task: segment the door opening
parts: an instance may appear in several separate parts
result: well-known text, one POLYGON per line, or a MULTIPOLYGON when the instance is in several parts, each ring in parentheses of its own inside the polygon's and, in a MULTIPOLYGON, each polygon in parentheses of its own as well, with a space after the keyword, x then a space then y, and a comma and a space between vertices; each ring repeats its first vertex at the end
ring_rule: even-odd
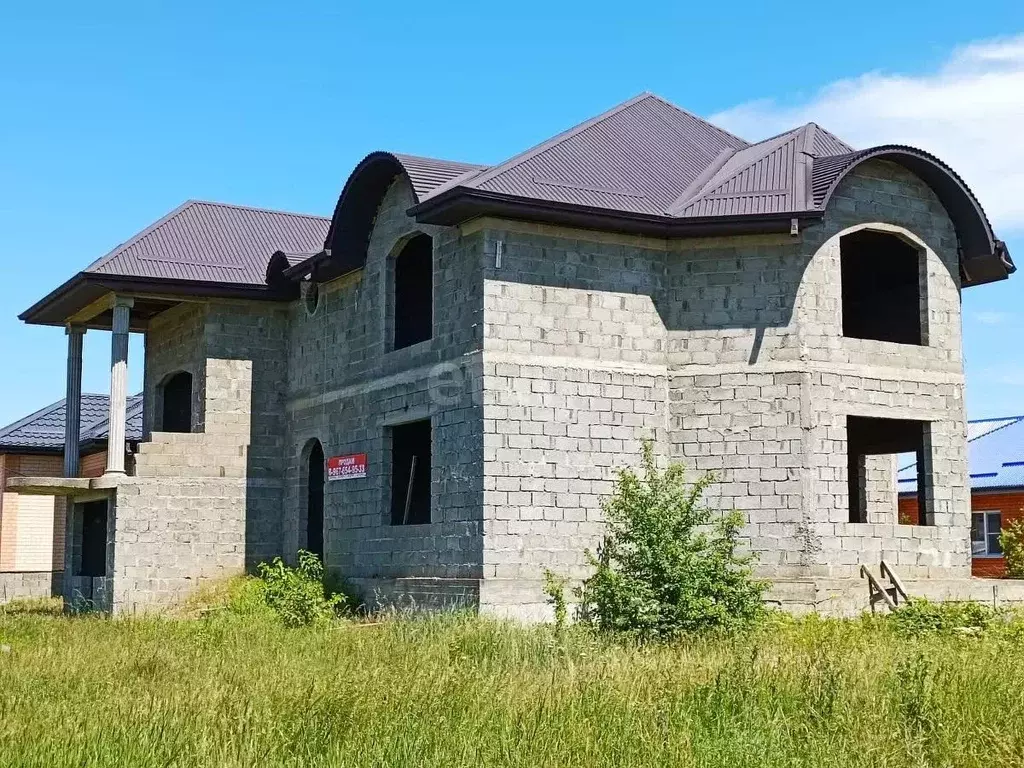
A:
POLYGON ((320 442, 316 441, 310 451, 307 470, 307 516, 306 549, 320 557, 322 562, 324 558, 324 538, 323 534, 324 520, 324 489, 325 485, 324 468, 324 453, 320 442))
POLYGON ((106 559, 108 504, 107 500, 100 500, 82 504, 82 542, 80 576, 87 577, 102 577, 106 575, 106 559))

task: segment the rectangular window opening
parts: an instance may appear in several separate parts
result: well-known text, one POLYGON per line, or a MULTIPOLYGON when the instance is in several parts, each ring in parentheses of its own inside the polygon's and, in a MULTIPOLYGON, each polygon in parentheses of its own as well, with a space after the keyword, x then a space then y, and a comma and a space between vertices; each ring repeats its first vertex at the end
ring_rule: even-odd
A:
POLYGON ((896 521, 903 524, 930 525, 932 520, 929 498, 927 469, 931 462, 926 450, 929 426, 927 422, 910 420, 847 416, 847 444, 849 511, 849 521, 853 523, 888 522, 896 521), (906 482, 907 455, 913 457, 913 478, 906 482), (915 492, 915 505, 899 501, 899 495, 915 492), (904 477, 902 481, 897 480, 902 469, 904 477))
POLYGON ((431 522, 431 425, 429 419, 391 427, 391 525, 405 525, 426 524, 431 522))
POLYGON ((843 336, 847 337, 913 345, 925 345, 926 285, 923 253, 898 235, 867 230, 861 230, 841 238, 840 245, 843 336))
POLYGON ((979 557, 993 557, 1002 555, 1002 549, 1000 540, 1001 528, 1001 512, 997 511, 972 512, 971 531, 971 542, 972 556, 979 557))

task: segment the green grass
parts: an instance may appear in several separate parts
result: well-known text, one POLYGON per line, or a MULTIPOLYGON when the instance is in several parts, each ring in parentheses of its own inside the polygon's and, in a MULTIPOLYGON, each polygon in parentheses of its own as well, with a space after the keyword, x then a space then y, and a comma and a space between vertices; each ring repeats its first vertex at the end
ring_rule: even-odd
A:
POLYGON ((984 766, 1024 764, 1024 646, 1017 630, 998 629, 974 636, 949 633, 902 639, 881 621, 785 621, 745 638, 698 638, 668 646, 640 648, 618 646, 575 631, 557 640, 549 627, 522 627, 460 616, 392 619, 376 624, 341 622, 319 628, 287 629, 258 611, 246 617, 216 611, 201 619, 112 619, 62 616, 24 608, 0 613, 0 683, 0 765, 33 766, 487 766, 830 766, 984 766))

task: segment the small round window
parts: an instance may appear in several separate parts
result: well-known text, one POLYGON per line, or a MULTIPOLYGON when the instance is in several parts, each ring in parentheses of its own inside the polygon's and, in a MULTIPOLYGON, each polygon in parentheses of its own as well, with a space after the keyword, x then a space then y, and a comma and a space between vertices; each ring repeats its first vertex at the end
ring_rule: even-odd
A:
POLYGON ((315 314, 318 308, 320 300, 320 293, 318 283, 314 281, 309 281, 305 284, 304 299, 304 303, 307 314, 311 316, 315 314))

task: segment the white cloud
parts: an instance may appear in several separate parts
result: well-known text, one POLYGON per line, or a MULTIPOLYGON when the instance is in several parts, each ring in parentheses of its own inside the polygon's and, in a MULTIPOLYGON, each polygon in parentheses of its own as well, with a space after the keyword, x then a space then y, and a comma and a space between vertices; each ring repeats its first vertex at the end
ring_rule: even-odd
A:
POLYGON ((1024 35, 1012 38, 981 41, 957 49, 936 72, 917 76, 873 72, 829 85, 804 102, 786 106, 772 99, 749 102, 712 116, 711 121, 750 140, 761 139, 807 122, 816 122, 858 148, 887 143, 909 144, 935 154, 956 170, 978 196, 995 226, 1007 229, 1024 229, 1024 35))
MULTIPOLYGON (((1003 385, 1017 387, 1024 387, 1024 365, 1008 363, 985 367, 980 373, 980 378, 986 382, 1003 385)), ((1019 397, 1015 396, 1015 400, 1019 403, 1019 397)))
POLYGON ((1008 312, 992 311, 980 311, 972 314, 975 320, 985 325, 1000 325, 1008 322, 1014 319, 1014 315, 1008 312))

